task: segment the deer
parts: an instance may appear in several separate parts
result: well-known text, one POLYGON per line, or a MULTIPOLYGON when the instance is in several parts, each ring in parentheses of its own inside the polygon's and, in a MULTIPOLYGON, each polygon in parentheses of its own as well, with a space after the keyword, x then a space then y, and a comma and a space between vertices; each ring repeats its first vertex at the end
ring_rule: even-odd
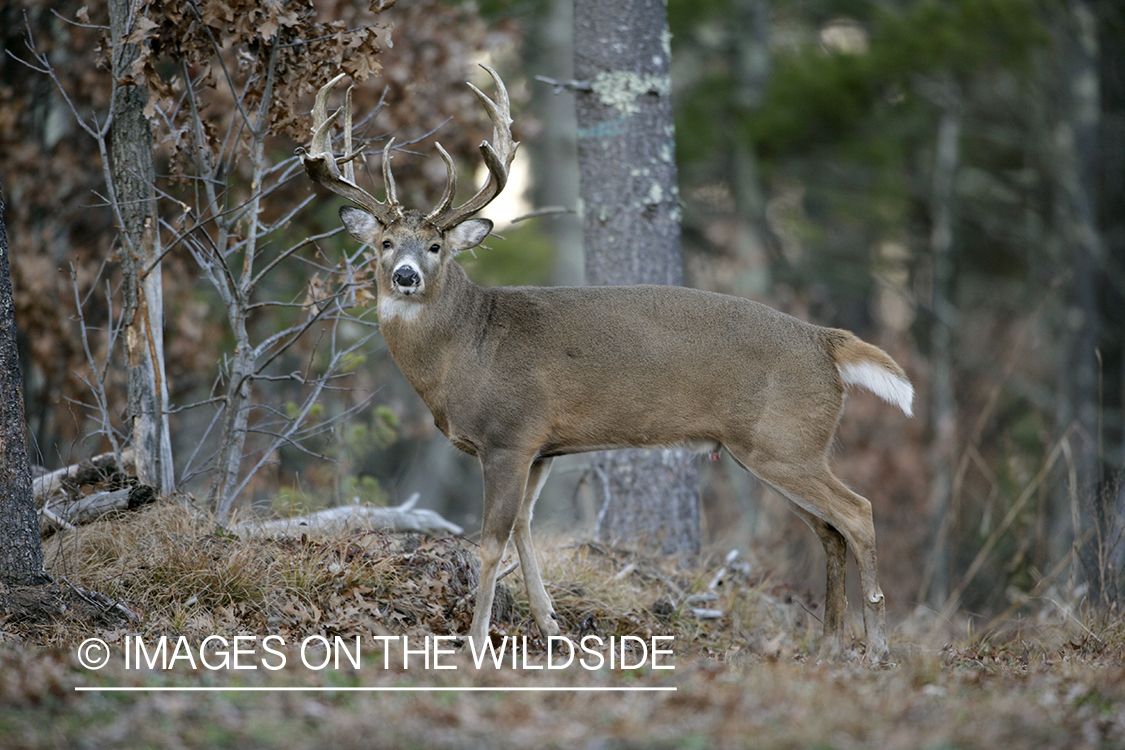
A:
POLYGON ((513 537, 533 619, 546 644, 562 632, 537 561, 530 526, 536 502, 556 456, 607 449, 680 447, 714 455, 724 448, 739 466, 769 486, 818 536, 825 550, 827 579, 820 656, 833 660, 845 654, 845 569, 848 549, 855 556, 861 581, 866 661, 888 659, 884 596, 877 582, 875 533, 871 503, 838 481, 829 468, 829 454, 849 386, 864 388, 911 416, 914 390, 904 371, 886 352, 845 330, 818 326, 749 299, 675 286, 483 287, 473 282, 454 257, 481 244, 493 230, 492 220, 473 217, 495 199, 505 187, 518 143, 512 138, 509 96, 499 74, 484 65, 496 88, 495 101, 469 83, 493 124, 493 137, 479 146, 488 174, 475 194, 456 208, 457 175, 452 157, 437 143, 448 173, 442 199, 427 213, 401 206, 390 167, 394 137, 382 150, 383 202, 356 184, 351 136, 351 87, 341 108, 328 115, 327 100, 344 73, 325 84, 316 95, 310 147, 298 150, 309 179, 355 204, 338 211, 345 230, 354 240, 372 248, 379 327, 395 363, 432 413, 435 425, 455 447, 479 459, 484 487, 478 590, 468 636, 477 646, 490 637, 490 617, 501 559, 513 537), (332 131, 343 110, 344 153, 332 152, 332 131))

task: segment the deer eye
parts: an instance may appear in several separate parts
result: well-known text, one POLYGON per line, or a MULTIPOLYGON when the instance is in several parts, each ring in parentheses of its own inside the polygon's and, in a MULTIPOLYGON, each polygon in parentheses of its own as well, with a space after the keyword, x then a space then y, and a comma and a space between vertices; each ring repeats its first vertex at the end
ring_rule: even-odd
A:
POLYGON ((429 247, 429 251, 432 253, 438 253, 440 250, 440 245, 435 243, 429 247))
POLYGON ((389 240, 383 240, 382 245, 383 249, 388 250, 392 248, 393 247, 393 243, 389 240))

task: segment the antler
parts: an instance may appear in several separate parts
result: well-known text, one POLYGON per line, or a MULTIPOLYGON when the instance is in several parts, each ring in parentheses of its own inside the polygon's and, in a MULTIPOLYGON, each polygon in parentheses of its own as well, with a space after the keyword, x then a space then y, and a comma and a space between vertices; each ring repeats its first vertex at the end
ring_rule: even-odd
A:
POLYGON ((509 97, 503 82, 495 71, 487 65, 480 64, 492 77, 497 89, 496 101, 491 100, 472 84, 468 84, 485 108, 494 126, 493 139, 495 145, 483 140, 480 149, 489 172, 487 181, 474 196, 456 209, 451 208, 455 196, 457 181, 455 166, 449 154, 437 143, 437 147, 446 164, 448 176, 442 199, 426 219, 439 229, 448 229, 479 211, 497 197, 506 185, 510 166, 519 143, 512 139, 509 97))
POLYGON ((390 168, 391 151, 395 139, 390 139, 383 151, 382 171, 386 190, 386 202, 380 202, 355 183, 353 160, 360 154, 352 151, 352 87, 347 88, 344 109, 335 111, 330 117, 327 113, 327 99, 334 87, 346 74, 341 73, 326 84, 318 91, 313 110, 313 134, 309 150, 297 149, 307 173, 311 179, 332 191, 352 201, 370 212, 385 226, 403 217, 402 209, 397 200, 396 188, 390 168), (344 129, 345 151, 344 156, 336 158, 331 149, 331 131, 342 110, 345 116, 344 129), (344 173, 340 173, 339 164, 344 164, 344 173))

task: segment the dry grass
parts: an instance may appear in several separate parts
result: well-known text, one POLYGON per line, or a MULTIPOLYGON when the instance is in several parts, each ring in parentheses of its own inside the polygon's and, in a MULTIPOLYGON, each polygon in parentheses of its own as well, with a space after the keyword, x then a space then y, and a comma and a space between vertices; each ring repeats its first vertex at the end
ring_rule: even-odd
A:
MULTIPOLYGON (((293 639, 315 634, 348 636, 373 632, 396 634, 455 634, 468 629, 477 577, 476 549, 470 542, 361 531, 339 538, 240 538, 221 532, 206 513, 186 505, 166 504, 81 529, 67 536, 50 539, 45 550, 50 573, 74 586, 99 592, 142 617, 128 632, 204 637, 211 634, 278 633, 293 639)), ((672 634, 680 642, 711 654, 740 650, 748 644, 774 655, 799 651, 817 625, 789 590, 749 572, 762 569, 743 560, 729 567, 721 560, 693 569, 673 559, 652 559, 595 544, 545 538, 539 545, 544 572, 566 633, 603 636, 672 634), (696 606, 724 611, 722 618, 701 621, 690 612, 696 606)), ((495 633, 537 637, 526 606, 527 598, 518 572, 502 581, 494 611, 495 633)), ((82 628, 55 627, 50 633, 28 630, 27 640, 67 648, 86 637, 82 628)))
MULTIPOLYGON (((85 670, 76 663, 76 644, 95 635, 119 646, 126 636, 282 635, 288 644, 310 635, 451 634, 467 630, 476 578, 475 548, 463 539, 431 540, 360 531, 340 539, 241 539, 218 533, 208 516, 185 506, 165 505, 89 527, 49 545, 52 572, 75 586, 102 592, 141 616, 136 623, 84 617, 72 607, 48 624, 0 618, 0 704, 1 747, 433 747, 448 748, 506 747, 1019 748, 1125 747, 1125 625, 1116 617, 1043 617, 1001 623, 929 649, 932 628, 897 627, 898 666, 873 671, 854 662, 821 665, 808 657, 820 626, 798 595, 769 577, 760 561, 742 560, 728 566, 718 558, 693 567, 566 539, 540 539, 544 575, 567 635, 675 635, 674 671, 475 669, 463 653, 449 672, 384 667, 381 650, 368 653, 361 669, 309 670, 291 659, 282 671, 126 670, 118 658, 102 671, 85 670), (364 693, 346 692, 228 693, 76 693, 75 685, 341 688, 586 686, 675 687, 675 692, 580 693, 364 693), (691 614, 695 605, 724 612, 719 618, 702 620, 691 614)), ((495 613, 496 633, 536 638, 518 572, 505 579, 495 613)))

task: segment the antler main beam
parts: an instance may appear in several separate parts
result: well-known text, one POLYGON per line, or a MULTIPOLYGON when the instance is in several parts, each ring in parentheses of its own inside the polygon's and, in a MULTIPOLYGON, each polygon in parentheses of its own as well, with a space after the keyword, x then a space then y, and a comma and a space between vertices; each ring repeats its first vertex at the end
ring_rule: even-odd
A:
POLYGON ((455 195, 457 180, 455 167, 448 153, 438 143, 438 149, 447 165, 448 177, 445 191, 437 207, 425 218, 442 230, 456 225, 482 209, 498 196, 507 183, 511 163, 519 143, 513 140, 511 132, 510 102, 507 90, 498 74, 489 66, 481 64, 482 68, 490 74, 497 89, 496 101, 491 100, 472 84, 468 84, 485 108, 493 125, 493 143, 484 140, 479 147, 490 175, 486 182, 474 196, 456 209, 451 208, 455 195))
POLYGON ((385 202, 381 202, 355 183, 353 161, 359 152, 352 152, 352 87, 348 88, 343 109, 338 109, 329 116, 327 112, 327 100, 334 87, 346 74, 340 74, 328 82, 318 91, 313 110, 313 134, 309 149, 297 148, 305 169, 310 178, 333 192, 354 202, 371 213, 385 225, 402 218, 402 209, 397 200, 396 189, 390 168, 391 150, 395 139, 390 139, 383 151, 383 175, 387 193, 385 202), (332 130, 342 111, 345 116, 344 132, 345 142, 345 154, 337 159, 331 148, 332 130), (344 164, 344 174, 339 169, 339 164, 344 164))
MULTIPOLYGON (((352 150, 352 86, 347 91, 344 107, 328 115, 327 101, 334 87, 346 74, 339 74, 318 91, 313 110, 313 134, 308 151, 298 148, 305 170, 311 179, 372 213, 382 224, 387 225, 403 218, 403 210, 397 199, 396 187, 390 168, 391 155, 394 139, 389 140, 383 151, 382 171, 386 190, 386 200, 382 203, 356 184, 352 162, 359 153, 352 150), (331 148, 333 126, 344 112, 344 156, 336 157, 331 148)), ((451 228, 482 209, 499 195, 507 183, 510 167, 519 143, 512 138, 509 95, 499 75, 491 67, 481 64, 492 78, 497 90, 495 102, 474 86, 468 84, 485 108, 493 125, 492 142, 482 141, 480 149, 489 173, 487 180, 474 196, 457 208, 452 207, 457 187, 456 167, 450 155, 439 143, 437 148, 447 167, 447 180, 441 201, 424 219, 440 230, 451 228)))

